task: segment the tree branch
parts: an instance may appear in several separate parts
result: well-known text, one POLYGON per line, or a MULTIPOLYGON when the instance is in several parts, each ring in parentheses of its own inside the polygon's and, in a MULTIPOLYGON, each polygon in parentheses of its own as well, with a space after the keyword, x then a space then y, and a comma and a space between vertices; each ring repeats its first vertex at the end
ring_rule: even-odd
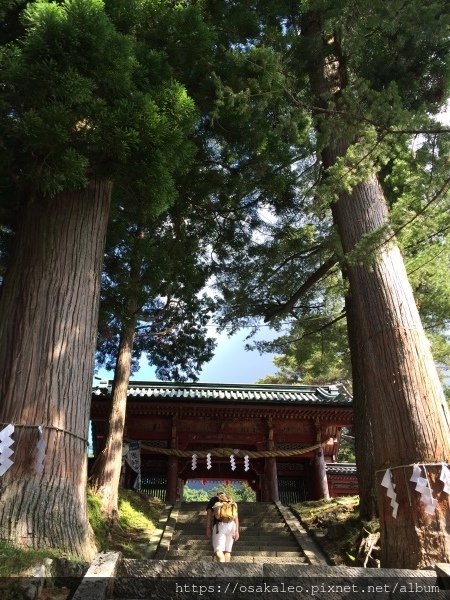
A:
POLYGON ((337 257, 334 254, 326 261, 313 273, 309 277, 291 297, 287 302, 278 306, 272 307, 270 311, 265 316, 264 321, 265 323, 269 322, 279 315, 290 312, 294 308, 297 301, 316 283, 323 277, 336 265, 338 261, 337 257))
POLYGON ((277 343, 277 346, 289 346, 294 343, 302 340, 307 337, 321 332, 330 327, 344 318, 346 318, 346 312, 344 309, 341 314, 334 319, 326 323, 320 327, 314 330, 308 332, 299 337, 294 339, 290 339, 283 343, 277 343))

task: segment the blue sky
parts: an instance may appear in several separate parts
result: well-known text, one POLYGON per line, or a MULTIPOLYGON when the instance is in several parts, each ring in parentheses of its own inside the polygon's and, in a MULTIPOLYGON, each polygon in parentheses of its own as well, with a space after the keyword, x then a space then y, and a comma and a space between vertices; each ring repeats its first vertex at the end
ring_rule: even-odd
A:
MULTIPOLYGON (((275 355, 270 354, 265 354, 261 355, 256 351, 249 352, 245 350, 247 331, 242 331, 230 337, 225 333, 219 334, 215 357, 203 367, 199 380, 200 382, 209 383, 253 383, 260 378, 273 373, 277 370, 272 361, 275 355)), ((256 338, 258 339, 266 339, 271 337, 267 331, 256 338)))
MULTIPOLYGON (((256 351, 249 352, 245 350, 247 330, 243 330, 230 337, 225 333, 219 334, 215 355, 211 361, 204 366, 199 377, 199 382, 206 383, 253 383, 260 378, 276 372, 276 368, 272 362, 274 355, 270 354, 261 355, 256 351)), ((141 369, 132 378, 137 381, 157 381, 153 368, 148 366, 145 357, 141 362, 141 369)), ((274 333, 265 328, 262 333, 258 335, 255 339, 273 339, 274 333)), ((102 369, 96 374, 100 377, 112 380, 113 374, 102 369)))

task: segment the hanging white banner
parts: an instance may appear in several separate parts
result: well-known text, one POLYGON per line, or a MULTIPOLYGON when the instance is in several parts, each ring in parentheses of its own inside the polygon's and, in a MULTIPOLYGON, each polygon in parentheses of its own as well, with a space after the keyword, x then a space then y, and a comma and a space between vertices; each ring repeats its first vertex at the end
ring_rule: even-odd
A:
POLYGON ((128 444, 128 451, 125 456, 126 462, 136 473, 140 472, 141 465, 140 446, 140 442, 133 442, 128 444))
POLYGON ((128 465, 137 473, 137 477, 135 482, 133 488, 140 491, 141 485, 141 461, 140 446, 140 442, 132 442, 128 444, 128 451, 125 456, 125 459, 128 465))

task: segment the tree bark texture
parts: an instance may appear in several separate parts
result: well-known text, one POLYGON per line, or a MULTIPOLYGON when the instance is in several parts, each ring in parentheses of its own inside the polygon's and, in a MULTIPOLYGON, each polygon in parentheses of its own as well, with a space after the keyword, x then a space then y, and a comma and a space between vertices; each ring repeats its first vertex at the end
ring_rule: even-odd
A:
POLYGON ((322 448, 315 452, 315 456, 311 460, 312 489, 313 491, 313 499, 317 500, 322 499, 329 499, 330 497, 324 455, 322 448))
MULTIPOLYGON (((423 567, 450 560, 450 512, 448 498, 442 491, 442 485, 438 480, 440 467, 428 467, 428 473, 434 496, 439 502, 435 515, 431 516, 424 513, 424 505, 419 502, 419 496, 408 482, 412 472, 411 467, 392 470, 399 506, 397 519, 393 518, 389 500, 380 484, 384 468, 417 463, 433 463, 450 460, 449 421, 446 403, 428 341, 425 336, 401 255, 395 241, 384 244, 372 265, 349 266, 348 271, 360 347, 366 396, 369 409, 369 418, 373 425, 375 467, 378 472, 375 481, 377 488, 381 527, 382 566, 413 568, 423 567)), ((377 179, 374 175, 371 180, 356 186, 351 195, 340 197, 333 210, 345 253, 350 252, 363 235, 385 223, 388 217, 385 199, 377 179)))
POLYGON ((109 520, 116 520, 118 516, 118 493, 122 462, 122 454, 123 438, 126 416, 127 394, 131 368, 133 343, 134 343, 136 319, 135 316, 124 326, 120 340, 112 390, 111 395, 112 403, 107 436, 105 447, 99 455, 94 465, 90 483, 92 490, 100 496, 102 512, 109 520))
POLYGON ((358 329, 353 313, 351 296, 347 294, 345 300, 349 348, 352 368, 353 398, 353 428, 355 439, 355 450, 359 496, 359 513, 361 518, 369 521, 378 516, 377 505, 377 499, 375 483, 375 473, 372 422, 369 415, 364 385, 364 371, 362 363, 362 354, 358 341, 358 329))
POLYGON ((84 191, 63 194, 51 199, 35 199, 26 206, 16 240, 15 251, 5 278, 0 301, 0 424, 15 424, 12 466, 1 479, 0 498, 0 538, 22 546, 37 548, 48 547, 57 548, 84 559, 90 559, 96 549, 87 517, 86 490, 86 462, 87 437, 98 313, 100 278, 112 185, 106 181, 93 181, 84 191), (43 425, 45 456, 42 470, 35 465, 39 425, 43 425))
MULTIPOLYGON (((410 568, 430 567, 437 562, 450 562, 450 513, 449 500, 438 480, 439 467, 428 467, 428 474, 434 497, 439 501, 434 515, 427 515, 412 484, 408 482, 412 472, 412 467, 400 467, 414 463, 432 463, 450 460, 449 416, 444 396, 428 342, 425 336, 399 248, 393 238, 378 249, 370 264, 354 264, 350 261, 346 266, 352 300, 352 312, 358 332, 359 350, 362 357, 363 377, 369 415, 373 425, 374 457, 381 529, 382 566, 410 568), (389 499, 380 484, 384 468, 401 466, 392 471, 399 505, 397 518, 393 518, 389 499)), ((341 192, 332 207, 333 217, 346 257, 365 236, 387 224, 389 219, 387 204, 375 174, 355 186, 351 193, 341 192)), ((321 107, 333 96, 338 103, 339 92, 346 86, 346 78, 342 74, 344 64, 336 50, 331 60, 327 60, 330 51, 317 14, 308 14, 303 21, 303 35, 313 40, 317 50, 310 63, 310 79, 315 105, 321 107)), ((326 170, 345 154, 350 141, 336 135, 322 150, 322 160, 326 170)), ((323 121, 317 118, 317 130, 322 134, 323 121)))

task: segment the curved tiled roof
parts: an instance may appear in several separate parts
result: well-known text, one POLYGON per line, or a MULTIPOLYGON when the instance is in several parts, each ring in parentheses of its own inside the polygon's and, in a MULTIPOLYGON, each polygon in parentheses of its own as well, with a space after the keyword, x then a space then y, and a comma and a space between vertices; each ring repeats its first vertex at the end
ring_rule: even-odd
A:
MULTIPOLYGON (((202 402, 219 402, 247 404, 281 404, 300 405, 351 406, 352 398, 341 393, 336 386, 279 385, 253 384, 229 384, 145 382, 131 381, 128 387, 128 398, 137 400, 154 399, 161 401, 202 402)), ((111 382, 102 381, 93 390, 94 396, 108 396, 111 388, 111 382)))
POLYGON ((356 475, 357 470, 356 468, 356 464, 352 463, 327 463, 326 466, 326 473, 336 475, 356 475))

